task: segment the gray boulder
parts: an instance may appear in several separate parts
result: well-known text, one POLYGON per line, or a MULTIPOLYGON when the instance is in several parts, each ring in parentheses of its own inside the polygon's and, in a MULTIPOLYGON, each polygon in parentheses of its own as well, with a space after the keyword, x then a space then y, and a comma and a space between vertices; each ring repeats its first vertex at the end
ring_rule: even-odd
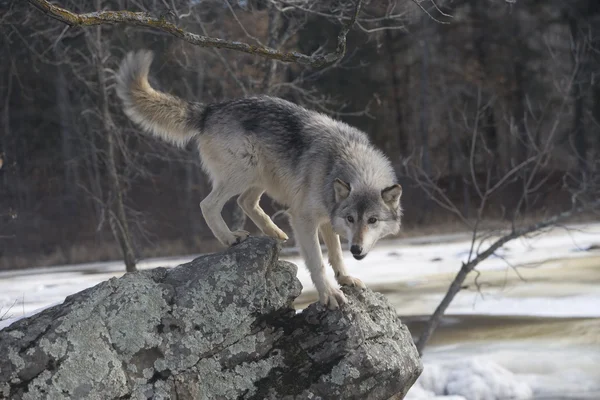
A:
POLYGON ((269 238, 251 238, 222 253, 204 256, 172 269, 163 268, 127 274, 118 279, 114 278, 66 298, 64 303, 17 322, 0 332, 0 398, 20 399, 375 399, 402 398, 421 373, 422 366, 410 334, 383 296, 368 290, 345 288, 349 303, 337 311, 330 311, 315 303, 297 315, 291 304, 301 291, 294 264, 278 260, 279 245, 269 238))

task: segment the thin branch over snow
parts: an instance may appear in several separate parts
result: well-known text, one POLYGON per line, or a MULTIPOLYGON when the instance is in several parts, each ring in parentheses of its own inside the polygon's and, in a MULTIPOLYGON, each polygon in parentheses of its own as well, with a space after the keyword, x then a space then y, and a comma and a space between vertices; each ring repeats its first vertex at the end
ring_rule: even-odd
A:
POLYGON ((109 24, 124 24, 140 26, 158 30, 168 33, 194 45, 204 47, 223 48, 238 51, 284 62, 292 62, 320 68, 333 64, 343 58, 346 52, 346 38, 349 31, 354 25, 361 10, 362 0, 356 0, 352 16, 342 27, 338 35, 336 49, 330 53, 315 55, 308 55, 295 51, 285 52, 261 45, 252 45, 247 43, 200 35, 186 31, 162 17, 156 17, 146 12, 133 12, 125 10, 117 11, 99 11, 88 13, 78 14, 50 3, 46 0, 27 0, 33 5, 49 16, 70 26, 89 26, 109 24))
POLYGON ((488 258, 504 245, 510 241, 541 230, 545 228, 556 226, 560 222, 570 217, 587 211, 596 209, 600 207, 600 198, 596 200, 584 205, 555 215, 549 218, 522 228, 514 229, 508 233, 502 236, 492 243, 485 251, 478 253, 476 257, 463 264, 460 270, 454 279, 444 297, 428 321, 416 344, 419 354, 422 354, 424 348, 430 337, 440 322, 446 310, 456 295, 462 288, 467 275, 477 267, 480 263, 488 258))

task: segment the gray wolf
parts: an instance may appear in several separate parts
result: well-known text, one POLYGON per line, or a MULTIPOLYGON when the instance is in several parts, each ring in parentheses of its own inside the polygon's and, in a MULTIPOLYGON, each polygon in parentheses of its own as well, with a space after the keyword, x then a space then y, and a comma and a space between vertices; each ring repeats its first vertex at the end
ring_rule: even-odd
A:
POLYGON ((365 288, 364 282, 348 275, 343 260, 340 236, 347 238, 350 251, 356 259, 363 259, 379 239, 400 230, 402 211, 400 201, 402 191, 389 160, 371 144, 365 133, 344 123, 279 98, 260 96, 208 104, 187 101, 153 89, 147 80, 152 57, 152 52, 140 51, 126 55, 116 76, 116 91, 122 101, 125 114, 147 132, 180 147, 194 140, 198 147, 203 168, 212 182, 212 191, 200 204, 203 215, 214 236, 225 246, 232 246, 246 239, 249 234, 245 230, 231 232, 221 216, 222 208, 229 199, 239 194, 238 204, 264 234, 282 240, 289 237, 268 217, 258 203, 263 193, 289 208, 290 221, 295 237, 319 295, 320 302, 333 310, 346 302, 344 294, 326 275, 319 240, 319 233, 328 249, 328 257, 338 283, 365 288))

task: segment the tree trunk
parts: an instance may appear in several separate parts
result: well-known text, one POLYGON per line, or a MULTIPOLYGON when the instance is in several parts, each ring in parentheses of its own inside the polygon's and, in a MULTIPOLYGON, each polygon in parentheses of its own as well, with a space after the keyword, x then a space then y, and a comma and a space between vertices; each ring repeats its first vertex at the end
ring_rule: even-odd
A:
POLYGON ((422 61, 421 68, 421 74, 420 78, 421 88, 420 99, 421 107, 419 115, 420 119, 419 125, 421 158, 422 167, 425 173, 429 176, 431 173, 431 164, 429 148, 429 126, 428 122, 429 118, 429 83, 428 79, 429 75, 429 49, 427 41, 422 41, 421 46, 422 61))
POLYGON ((496 177, 498 174, 498 168, 499 152, 498 137, 494 113, 493 105, 489 104, 483 112, 485 139, 486 146, 491 155, 488 165, 492 177, 496 177))
POLYGON ((586 47, 585 38, 582 38, 577 17, 572 15, 568 17, 570 31, 572 38, 572 56, 573 66, 575 70, 572 88, 572 97, 574 104, 574 111, 572 133, 572 141, 577 159, 579 171, 582 175, 586 175, 588 170, 587 157, 587 150, 585 137, 584 114, 584 96, 582 88, 583 83, 587 80, 585 76, 586 53, 585 48, 586 47))
POLYGON ((111 197, 113 197, 110 202, 110 208, 109 221, 113 235, 119 244, 126 267, 126 272, 131 272, 136 271, 136 260, 124 205, 124 198, 119 175, 116 166, 116 146, 115 129, 107 129, 108 146, 107 163, 109 179, 109 184, 113 192, 111 197))
MULTIPOLYGON (((277 48, 279 45, 279 39, 283 25, 282 15, 273 4, 269 3, 269 7, 268 16, 269 20, 268 37, 268 47, 273 48, 277 48)), ((265 73, 261 84, 259 88, 262 93, 266 94, 270 94, 270 89, 276 74, 279 63, 274 60, 265 60, 263 62, 265 73)))
MULTIPOLYGON (((62 203, 65 211, 72 213, 77 206, 76 197, 76 187, 79 180, 76 174, 78 170, 74 164, 75 158, 73 148, 73 138, 74 140, 72 117, 71 111, 73 108, 70 101, 68 90, 68 84, 64 72, 64 66, 60 63, 57 67, 56 92, 56 97, 61 133, 61 137, 62 155, 64 167, 64 172, 63 176, 64 182, 64 201, 62 203)), ((60 43, 56 44, 54 52, 57 59, 61 59, 60 48, 60 43)))
POLYGON ((2 177, 2 186, 5 190, 9 190, 9 176, 8 171, 9 167, 7 158, 14 158, 14 154, 8 154, 8 145, 11 133, 10 116, 10 99, 12 95, 13 79, 12 67, 10 67, 7 75, 6 76, 7 83, 6 84, 6 91, 2 114, 2 125, 3 131, 0 137, 0 157, 2 157, 2 167, 4 170, 0 177, 2 177))
POLYGON ((394 53, 392 32, 389 30, 385 30, 385 39, 386 51, 389 59, 390 75, 392 86, 392 95, 394 106, 396 129, 397 134, 396 135, 398 147, 401 156, 406 156, 408 151, 408 145, 406 136, 403 127, 403 120, 400 83, 397 74, 399 67, 394 53))
MULTIPOLYGON (((480 70, 479 72, 480 80, 479 84, 483 86, 488 79, 487 57, 484 44, 488 37, 486 29, 488 25, 486 10, 480 0, 471 0, 472 22, 474 34, 473 35, 473 43, 478 64, 480 70)), ((482 111, 479 124, 482 128, 484 141, 487 150, 490 154, 488 166, 493 178, 497 172, 497 162, 499 151, 498 146, 497 133, 495 124, 494 111, 491 106, 487 106, 482 111)), ((488 96, 484 94, 488 91, 484 88, 483 104, 488 104, 488 96)), ((478 116, 480 110, 477 110, 478 116)))
MULTIPOLYGON (((448 119, 450 123, 449 136, 450 134, 450 145, 448 146, 449 154, 452 158, 449 162, 449 171, 452 178, 452 183, 461 181, 461 187, 463 200, 462 211, 463 216, 467 219, 470 217, 470 200, 468 182, 470 180, 465 177, 465 170, 468 169, 468 161, 461 149, 460 142, 460 138, 458 137, 455 120, 451 109, 448 112, 448 119), (455 156, 459 160, 454 160, 455 156)), ((457 188, 455 184, 453 188, 457 188)))
POLYGON ((526 128, 524 116, 525 116, 525 102, 524 79, 524 65, 517 59, 513 65, 515 87, 513 101, 514 134, 516 143, 516 158, 513 162, 514 166, 520 163, 527 159, 530 147, 530 143, 526 128))
POLYGON ((93 199, 92 204, 94 208, 96 218, 102 223, 105 210, 102 199, 104 198, 102 185, 102 181, 100 167, 100 160, 98 156, 98 151, 99 145, 97 144, 98 138, 97 132, 90 129, 87 130, 90 132, 84 132, 85 137, 84 141, 85 145, 83 147, 87 155, 83 159, 84 166, 83 170, 86 175, 89 182, 89 190, 93 199))
MULTIPOLYGON (((596 160, 600 159, 600 82, 596 82, 593 88, 593 106, 592 115, 594 119, 594 127, 596 147, 596 160)), ((600 81, 600 76, 598 78, 600 81)))
MULTIPOLYGON (((420 45, 422 58, 420 80, 420 100, 419 121, 420 142, 419 146, 421 167, 423 172, 426 176, 431 177, 432 173, 429 144, 429 116, 430 112, 429 97, 429 46, 426 40, 423 40, 420 45)), ((431 208, 431 201, 426 197, 422 204, 423 213, 420 222, 423 222, 426 216, 428 216, 431 208)))
MULTIPOLYGON (((594 71, 592 75, 592 117, 594 121, 592 128, 593 132, 590 132, 590 140, 596 144, 594 160, 598 163, 600 159, 600 53, 598 52, 600 49, 600 4, 597 2, 593 2, 594 7, 590 9, 590 17, 591 21, 590 25, 591 33, 590 35, 591 39, 590 46, 592 49, 591 53, 590 66, 591 71, 594 71)), ((594 166, 596 173, 600 167, 598 164, 594 166)))
POLYGON ((136 264, 134 251, 129 227, 125 210, 123 190, 116 164, 117 142, 117 129, 113 122, 108 106, 108 98, 106 76, 103 59, 105 59, 101 34, 101 27, 97 27, 97 37, 95 59, 98 82, 98 89, 100 108, 102 119, 103 129, 107 137, 107 144, 108 148, 106 159, 109 186, 111 193, 109 204, 109 222, 113 233, 120 246, 127 272, 136 271, 136 264))

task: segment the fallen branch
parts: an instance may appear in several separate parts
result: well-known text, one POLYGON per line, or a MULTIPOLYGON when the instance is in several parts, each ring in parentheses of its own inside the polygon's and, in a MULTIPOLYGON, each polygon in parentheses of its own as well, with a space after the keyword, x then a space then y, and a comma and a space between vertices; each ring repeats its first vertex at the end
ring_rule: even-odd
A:
POLYGON ((563 220, 571 216, 593 209, 600 207, 600 200, 596 200, 586 205, 558 214, 543 221, 518 229, 514 229, 509 233, 499 238, 484 251, 480 253, 473 259, 463 264, 460 270, 454 279, 444 297, 428 321, 424 331, 421 334, 416 344, 419 354, 422 354, 424 348, 429 339, 439 324, 443 315, 450 304, 461 289, 468 274, 479 264, 492 255, 507 242, 554 225, 563 220))
POLYGON ((362 0, 356 0, 354 11, 349 21, 344 24, 338 35, 336 50, 329 53, 318 55, 307 55, 296 51, 284 52, 269 47, 258 45, 251 45, 247 43, 200 35, 189 32, 168 21, 163 17, 158 18, 146 12, 133 12, 124 10, 118 11, 100 11, 88 13, 78 14, 61 7, 52 4, 46 0, 27 0, 33 5, 52 18, 71 26, 90 26, 110 24, 124 24, 140 26, 163 31, 194 45, 204 47, 223 48, 238 51, 284 62, 293 62, 319 68, 333 64, 345 56, 346 50, 346 38, 349 31, 355 23, 361 8, 362 0))

